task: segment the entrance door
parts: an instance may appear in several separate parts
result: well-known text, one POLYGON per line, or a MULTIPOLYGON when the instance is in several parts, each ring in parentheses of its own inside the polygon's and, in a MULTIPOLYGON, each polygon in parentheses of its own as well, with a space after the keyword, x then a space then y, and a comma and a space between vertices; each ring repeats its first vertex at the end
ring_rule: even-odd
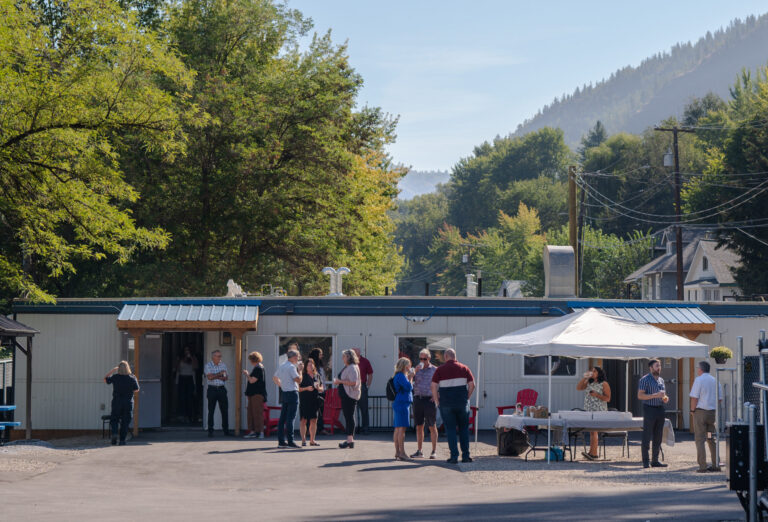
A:
POLYGON ((200 332, 167 332, 163 334, 162 347, 162 426, 177 426, 202 427, 202 394, 203 386, 202 377, 204 357, 204 335, 200 332))
POLYGON ((162 334, 156 333, 147 333, 142 336, 139 347, 139 381, 140 387, 139 398, 139 426, 143 428, 156 428, 161 426, 162 358, 162 334))

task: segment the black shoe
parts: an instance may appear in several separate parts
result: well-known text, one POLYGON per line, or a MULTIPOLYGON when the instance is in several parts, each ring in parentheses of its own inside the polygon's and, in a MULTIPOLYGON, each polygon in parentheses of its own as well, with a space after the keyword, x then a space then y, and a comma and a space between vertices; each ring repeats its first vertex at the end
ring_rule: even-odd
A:
POLYGON ((718 466, 718 467, 709 466, 706 468, 707 472, 719 472, 721 471, 721 467, 718 466))
POLYGON ((286 447, 289 445, 285 442, 281 441, 278 442, 278 447, 286 447))
POLYGON ((651 466, 647 463, 643 463, 643 468, 647 469, 648 468, 651 466))
POLYGON ((292 441, 286 444, 287 447, 295 448, 299 448, 300 446, 296 444, 292 441))
POLYGON ((651 462, 651 467, 668 467, 668 464, 659 462, 653 462, 652 464, 651 462))
POLYGON ((213 431, 209 431, 208 433, 208 437, 211 438, 213 438, 214 434, 213 431))
POLYGON ((339 448, 346 449, 344 448, 348 448, 350 449, 354 448, 354 442, 345 441, 340 443, 339 444, 339 448))
POLYGON ((117 445, 117 441, 118 441, 117 437, 112 437, 111 440, 111 445, 117 445))
POLYGON ((473 462, 473 460, 472 458, 467 456, 468 457, 463 457, 461 460, 462 463, 469 463, 473 462))
POLYGON ((126 445, 126 441, 125 440, 121 440, 119 443, 119 446, 124 446, 126 445))
POLYGON ((458 464, 458 459, 454 457, 452 457, 446 460, 446 462, 450 464, 458 464))

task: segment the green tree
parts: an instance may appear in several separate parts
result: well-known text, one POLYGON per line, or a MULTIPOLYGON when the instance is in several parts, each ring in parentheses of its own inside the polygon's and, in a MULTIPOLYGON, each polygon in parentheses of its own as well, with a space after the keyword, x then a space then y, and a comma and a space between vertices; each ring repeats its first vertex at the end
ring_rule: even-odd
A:
MULTIPOLYGON (((475 149, 472 157, 462 159, 454 166, 451 177, 449 197, 449 222, 459 227, 462 232, 477 233, 484 229, 495 225, 499 210, 516 213, 517 207, 501 208, 501 196, 514 182, 544 177, 556 181, 563 181, 568 163, 574 159, 563 138, 561 130, 545 128, 517 138, 498 138, 492 143, 485 143, 475 149)), ((507 203, 515 203, 513 197, 507 203)))
POLYGON ((312 27, 298 12, 266 0, 189 0, 171 9, 168 32, 189 67, 197 72, 191 101, 202 110, 206 117, 185 122, 189 153, 171 164, 139 151, 125 168, 144 197, 136 208, 136 217, 145 223, 157 223, 169 231, 174 239, 165 253, 137 256, 135 263, 115 273, 107 291, 114 294, 132 290, 160 295, 217 294, 225 291, 224 283, 231 277, 250 291, 266 283, 283 286, 291 293, 325 292, 322 266, 348 266, 353 272, 345 281, 345 294, 380 293, 395 279, 403 260, 392 240, 393 227, 386 214, 393 208, 397 182, 403 171, 392 166, 383 148, 394 139, 395 120, 376 108, 355 109, 356 97, 363 80, 349 65, 345 46, 333 46, 329 35, 316 36, 305 50, 299 50, 298 39, 312 27))
POLYGON ((141 250, 165 247, 169 236, 157 226, 139 227, 130 209, 140 196, 125 180, 119 163, 129 132, 132 145, 166 160, 184 150, 179 127, 183 97, 191 82, 191 75, 162 39, 149 30, 139 30, 134 14, 121 10, 117 4, 92 0, 49 2, 47 11, 40 4, 0 0, 0 133, 0 284, 5 295, 21 295, 36 300, 50 300, 58 279, 75 272, 78 263, 108 259, 122 265, 141 250))
POLYGON ((599 119, 595 125, 586 135, 582 137, 581 144, 577 151, 583 164, 586 157, 586 151, 591 148, 600 146, 608 137, 607 131, 601 121, 599 119))
POLYGON ((709 112, 704 124, 711 128, 712 132, 700 134, 697 144, 706 152, 707 163, 702 176, 691 179, 687 185, 684 194, 689 221, 720 222, 720 243, 734 250, 741 258, 741 265, 733 269, 737 283, 744 294, 768 293, 768 233, 765 210, 768 206, 768 180, 765 175, 768 170, 768 136, 765 123, 768 119, 768 68, 762 68, 754 75, 745 71, 731 90, 731 98, 726 107, 718 112, 709 112), (719 127, 713 127, 714 122, 720 123, 719 127))

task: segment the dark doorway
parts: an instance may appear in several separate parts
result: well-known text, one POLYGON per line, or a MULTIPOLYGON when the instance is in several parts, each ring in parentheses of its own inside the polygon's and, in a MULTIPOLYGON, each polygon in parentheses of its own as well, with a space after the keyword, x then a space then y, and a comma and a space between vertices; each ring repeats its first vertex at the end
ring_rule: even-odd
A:
MULTIPOLYGON (((603 359, 603 369, 606 375, 606 379, 610 386, 611 390, 611 399, 608 403, 608 407, 621 411, 625 411, 626 387, 626 368, 627 362, 619 360, 603 359)), ((632 404, 630 400, 630 410, 632 404)))
POLYGON ((202 427, 202 376, 204 357, 204 334, 200 332, 167 332, 163 334, 162 421, 162 425, 168 427, 202 427))

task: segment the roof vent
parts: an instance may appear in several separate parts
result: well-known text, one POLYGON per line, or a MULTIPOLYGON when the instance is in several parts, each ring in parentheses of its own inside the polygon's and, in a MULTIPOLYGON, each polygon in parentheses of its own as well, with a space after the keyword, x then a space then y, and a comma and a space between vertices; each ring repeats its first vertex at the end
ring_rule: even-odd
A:
POLYGON ((575 258, 572 246, 545 246, 543 259, 545 276, 545 297, 550 298, 562 298, 575 297, 575 258))

